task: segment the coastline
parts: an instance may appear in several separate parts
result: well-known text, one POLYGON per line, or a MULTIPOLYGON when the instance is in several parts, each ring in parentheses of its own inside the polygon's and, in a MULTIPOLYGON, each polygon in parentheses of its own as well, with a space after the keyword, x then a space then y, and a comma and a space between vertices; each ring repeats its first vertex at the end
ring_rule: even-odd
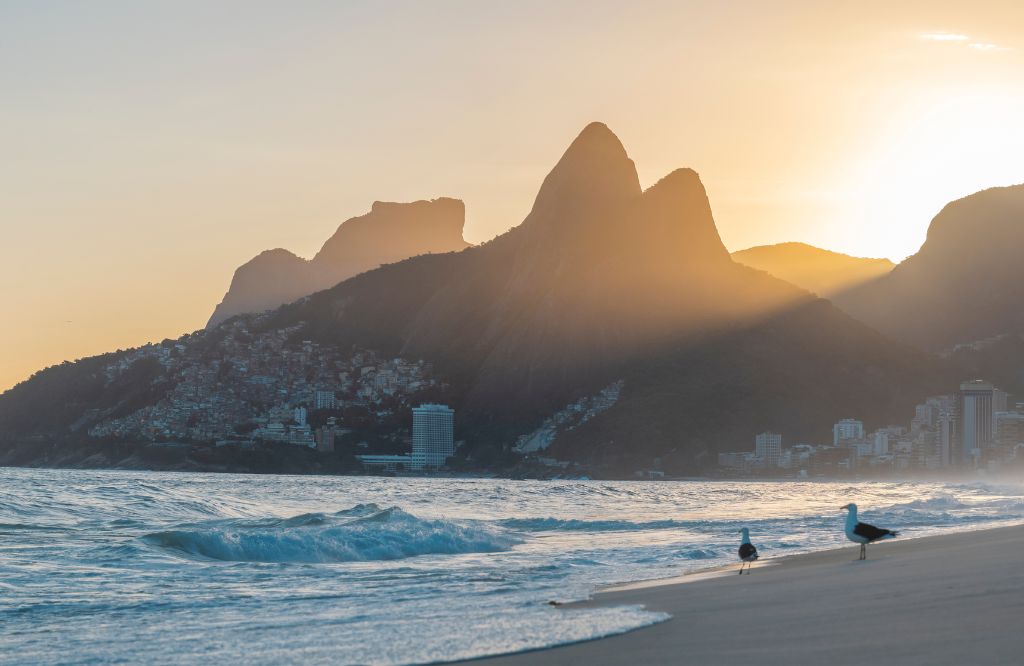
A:
MULTIPOLYGON (((512 481, 595 482, 674 483, 698 482, 743 483, 824 483, 844 482, 853 483, 869 482, 890 483, 914 482, 927 483, 1015 483, 1019 480, 1011 472, 988 474, 909 474, 897 476, 815 476, 811 477, 777 476, 755 477, 689 476, 642 479, 631 476, 541 477, 510 474, 507 470, 482 469, 423 473, 382 473, 356 469, 325 466, 316 461, 309 466, 293 460, 281 465, 267 465, 265 460, 260 460, 258 465, 229 463, 217 464, 197 463, 191 460, 178 460, 165 464, 151 464, 133 453, 114 462, 92 450, 82 458, 68 457, 55 462, 48 460, 11 460, 12 456, 0 453, 0 469, 17 469, 71 471, 154 472, 197 474, 224 474, 274 476, 320 476, 339 477, 477 479, 492 479, 512 481)), ((201 445, 183 443, 174 445, 171 449, 183 449, 191 447, 210 449, 201 445)), ((318 454, 314 451, 299 451, 300 455, 318 454)))
POLYGON ((1017 663, 1021 658, 1024 640, 1018 624, 1024 607, 1024 568, 1019 566, 1019 554, 1024 552, 1024 524, 892 541, 869 546, 869 560, 857 562, 857 546, 762 560, 749 575, 735 576, 736 567, 707 569, 676 577, 614 586, 600 590, 589 600, 565 605, 560 611, 606 606, 635 605, 672 615, 668 620, 621 634, 545 649, 471 660, 495 666, 582 664, 593 666, 624 664, 717 664, 756 663, 760 666, 885 663, 958 666, 1017 663))

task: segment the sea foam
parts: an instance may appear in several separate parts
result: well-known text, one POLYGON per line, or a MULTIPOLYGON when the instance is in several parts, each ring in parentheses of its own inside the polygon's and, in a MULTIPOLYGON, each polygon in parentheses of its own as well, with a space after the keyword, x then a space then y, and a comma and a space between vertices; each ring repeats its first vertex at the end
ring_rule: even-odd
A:
POLYGON ((646 521, 611 520, 587 520, 573 519, 569 520, 547 517, 545 518, 514 518, 501 521, 500 525, 513 529, 531 531, 591 531, 595 532, 616 531, 640 531, 664 529, 677 529, 695 526, 695 521, 681 521, 670 519, 646 521))

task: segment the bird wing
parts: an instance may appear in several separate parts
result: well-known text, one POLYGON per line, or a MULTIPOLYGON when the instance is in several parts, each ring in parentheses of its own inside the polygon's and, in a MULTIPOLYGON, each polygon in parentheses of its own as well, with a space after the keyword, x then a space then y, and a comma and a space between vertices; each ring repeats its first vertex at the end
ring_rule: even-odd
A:
POLYGON ((876 527, 872 525, 864 523, 857 523, 853 530, 854 534, 865 538, 871 541, 877 540, 891 534, 895 536, 895 533, 890 530, 876 527))
POLYGON ((752 544, 746 543, 748 544, 742 544, 739 549, 739 557, 742 559, 746 559, 756 555, 757 553, 756 548, 752 544))

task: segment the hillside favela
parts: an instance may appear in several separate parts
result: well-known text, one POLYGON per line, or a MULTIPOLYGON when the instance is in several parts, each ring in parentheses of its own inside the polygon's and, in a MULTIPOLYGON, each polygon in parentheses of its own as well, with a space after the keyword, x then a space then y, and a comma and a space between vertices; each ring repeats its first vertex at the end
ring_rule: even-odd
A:
POLYGON ((706 2, 464 2, 136 3, 0 3, 0 82, 5 90, 0 137, 0 292, 5 306, 0 351, 0 664, 340 664, 390 666, 478 661, 490 664, 902 665, 979 666, 1024 663, 1019 624, 1024 577, 1015 560, 1024 544, 1024 5, 996 0, 972 3, 706 2))

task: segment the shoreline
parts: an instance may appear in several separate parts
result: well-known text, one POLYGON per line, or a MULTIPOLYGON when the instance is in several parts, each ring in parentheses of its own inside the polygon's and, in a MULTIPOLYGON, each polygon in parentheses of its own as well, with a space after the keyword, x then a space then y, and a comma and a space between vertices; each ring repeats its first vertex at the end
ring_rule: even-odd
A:
POLYGON ((65 464, 45 464, 34 462, 14 463, 0 459, 0 469, 15 469, 71 471, 141 472, 230 475, 283 476, 364 477, 411 479, 435 478, 450 479, 477 479, 519 481, 602 482, 669 483, 701 482, 742 483, 927 483, 1016 483, 1020 480, 1008 472, 1004 475, 996 474, 975 474, 924 476, 913 475, 901 476, 828 477, 818 476, 804 478, 787 476, 758 478, 754 477, 692 476, 651 479, 640 479, 632 477, 621 477, 555 478, 508 476, 496 471, 466 471, 425 474, 404 473, 396 474, 380 474, 349 470, 337 471, 313 469, 273 471, 248 469, 227 469, 220 465, 191 467, 178 465, 160 466, 132 466, 65 464))
POLYGON ((868 561, 857 561, 857 545, 763 560, 749 575, 737 576, 738 566, 711 567, 674 577, 614 585, 597 590, 590 599, 559 606, 560 613, 595 607, 637 605, 649 611, 669 613, 670 619, 618 634, 535 650, 468 660, 495 666, 578 664, 593 666, 621 664, 734 664, 746 661, 763 666, 888 663, 953 666, 1016 663, 1024 650, 1024 635, 1019 630, 1019 618, 1024 610, 1024 569, 1018 566, 1019 553, 1024 553, 1024 524, 971 530, 885 542, 868 546, 868 561))

